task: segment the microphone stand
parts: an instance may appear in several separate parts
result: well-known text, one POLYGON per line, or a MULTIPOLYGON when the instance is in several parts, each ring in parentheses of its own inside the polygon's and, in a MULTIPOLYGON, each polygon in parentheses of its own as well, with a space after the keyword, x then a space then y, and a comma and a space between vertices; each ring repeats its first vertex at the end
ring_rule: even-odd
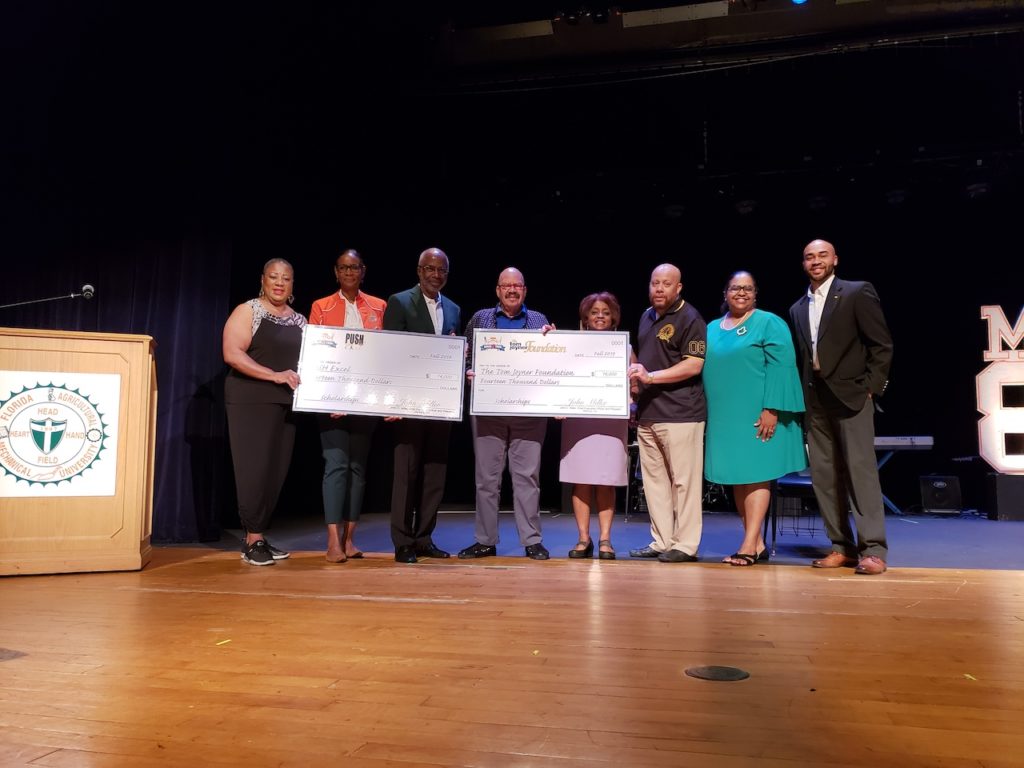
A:
MULTIPOLYGON (((62 295, 51 297, 12 303, 0 305, 0 310, 38 303, 41 303, 65 299, 73 299, 79 297, 84 297, 85 293, 77 293, 73 292, 67 295, 62 295)), ((90 296, 85 298, 92 298, 90 296)))

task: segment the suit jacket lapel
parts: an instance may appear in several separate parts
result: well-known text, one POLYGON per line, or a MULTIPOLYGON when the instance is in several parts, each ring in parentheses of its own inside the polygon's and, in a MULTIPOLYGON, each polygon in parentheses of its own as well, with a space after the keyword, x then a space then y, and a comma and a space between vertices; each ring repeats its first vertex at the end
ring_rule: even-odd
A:
POLYGON ((417 328, 417 332, 426 333, 433 333, 434 329, 433 322, 429 315, 429 311, 424 296, 418 286, 413 289, 411 296, 411 304, 414 315, 417 328))
POLYGON ((441 335, 446 335, 446 326, 452 322, 450 306, 448 302, 444 298, 443 294, 439 294, 439 304, 442 310, 442 320, 441 335))
POLYGON ((840 303, 843 292, 844 284, 836 277, 830 287, 823 310, 818 330, 818 341, 820 342, 827 330, 831 319, 835 311, 840 303))
POLYGON ((808 351, 812 348, 810 335, 809 314, 808 298, 806 294, 800 301, 798 309, 796 313, 796 322, 798 331, 805 346, 808 351))

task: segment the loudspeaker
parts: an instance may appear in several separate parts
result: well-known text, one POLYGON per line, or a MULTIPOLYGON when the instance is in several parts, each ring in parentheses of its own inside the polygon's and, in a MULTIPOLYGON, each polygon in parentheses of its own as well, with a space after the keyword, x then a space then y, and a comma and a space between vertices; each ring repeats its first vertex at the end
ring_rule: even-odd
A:
POLYGON ((1008 475, 999 473, 989 474, 988 503, 989 519, 1005 521, 1024 521, 1024 475, 1008 475))
POLYGON ((921 504, 924 514, 957 515, 962 511, 962 505, 960 485, 958 477, 948 476, 929 475, 920 477, 921 499, 921 504))

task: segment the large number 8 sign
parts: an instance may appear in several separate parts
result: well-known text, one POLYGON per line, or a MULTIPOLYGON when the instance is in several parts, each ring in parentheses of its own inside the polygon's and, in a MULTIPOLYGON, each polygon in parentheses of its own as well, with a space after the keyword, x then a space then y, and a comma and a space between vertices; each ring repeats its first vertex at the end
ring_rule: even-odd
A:
POLYGON ((1018 388, 1024 391, 1024 349, 1018 349, 1024 339, 1024 308, 1012 329, 1001 306, 982 306, 980 317, 988 322, 988 348, 984 354, 984 360, 991 363, 976 377, 977 397, 977 410, 984 415, 979 422, 979 453, 997 471, 1007 474, 1024 474, 1024 410, 1019 397, 1006 398, 1007 393, 1018 388), (1005 340, 1007 349, 1002 348, 1005 340))

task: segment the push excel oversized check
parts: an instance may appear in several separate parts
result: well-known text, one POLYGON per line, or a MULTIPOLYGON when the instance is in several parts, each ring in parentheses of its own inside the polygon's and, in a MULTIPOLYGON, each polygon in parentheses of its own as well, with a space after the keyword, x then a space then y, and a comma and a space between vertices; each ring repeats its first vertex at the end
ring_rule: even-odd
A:
POLYGON ((465 349, 466 340, 462 337, 306 325, 304 332, 298 371, 301 383, 294 393, 294 410, 449 420, 460 420, 462 416, 465 349))

